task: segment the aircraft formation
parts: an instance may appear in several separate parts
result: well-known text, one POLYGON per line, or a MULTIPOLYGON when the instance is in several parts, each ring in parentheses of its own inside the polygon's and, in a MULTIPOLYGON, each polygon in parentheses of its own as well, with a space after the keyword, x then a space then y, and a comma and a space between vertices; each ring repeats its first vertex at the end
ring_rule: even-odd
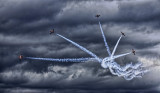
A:
MULTIPOLYGON (((121 34, 112 52, 111 54, 111 52, 107 42, 106 43, 106 38, 103 31, 100 21, 99 22, 100 31, 101 31, 104 42, 107 52, 109 56, 105 57, 106 58, 101 58, 99 57, 95 54, 84 47, 73 41, 59 34, 55 33, 55 30, 53 29, 49 32, 50 36, 52 34, 54 34, 58 36, 71 43, 82 50, 83 51, 89 54, 92 57, 84 58, 69 58, 61 59, 49 58, 45 58, 29 57, 25 57, 22 55, 19 56, 19 59, 22 60, 23 58, 27 59, 40 60, 49 61, 66 62, 87 62, 85 61, 90 60, 94 61, 92 60, 99 62, 103 68, 109 69, 112 74, 115 75, 120 76, 118 77, 123 77, 127 80, 131 80, 136 77, 142 77, 143 74, 149 71, 144 69, 143 68, 142 63, 140 63, 140 62, 133 65, 132 63, 128 64, 124 66, 120 66, 116 61, 115 63, 115 59, 128 55, 132 53, 135 55, 136 53, 134 49, 132 49, 132 51, 127 53, 116 55, 115 56, 115 52, 120 41, 123 36, 126 36, 125 33, 121 32, 121 34)), ((98 14, 94 17, 98 18, 101 16, 98 14)))

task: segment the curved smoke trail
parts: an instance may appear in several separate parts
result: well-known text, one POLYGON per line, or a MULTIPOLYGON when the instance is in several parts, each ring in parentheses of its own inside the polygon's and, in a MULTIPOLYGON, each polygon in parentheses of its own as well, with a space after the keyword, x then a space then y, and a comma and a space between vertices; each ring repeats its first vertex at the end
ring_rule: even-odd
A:
MULTIPOLYGON (((134 78, 139 77, 143 77, 141 76, 145 74, 144 73, 148 72, 150 70, 147 70, 143 69, 142 64, 143 63, 138 63, 134 65, 132 63, 128 64, 123 67, 118 64, 116 63, 118 62, 113 62, 115 61, 106 63, 110 71, 113 75, 121 76, 125 78, 127 80, 132 80, 134 78)), ((99 24, 103 39, 104 39, 105 46, 107 49, 107 53, 108 51, 109 56, 113 57, 115 56, 113 56, 115 52, 119 42, 122 37, 122 35, 121 35, 116 44, 112 53, 113 54, 111 54, 108 44, 107 44, 105 36, 100 22, 99 20, 99 24)), ((123 54, 116 56, 117 58, 122 56, 130 54, 131 53, 125 53, 127 54, 123 54)))
POLYGON ((143 75, 149 71, 149 70, 144 69, 142 65, 142 63, 138 63, 134 65, 132 63, 128 64, 123 67, 118 64, 116 63, 118 62, 108 62, 107 64, 110 71, 113 75, 116 75, 120 77, 120 76, 125 78, 127 80, 132 80, 134 78, 138 77, 142 77, 142 75, 143 75))
MULTIPOLYGON (((143 63, 138 63, 134 65, 132 63, 128 64, 123 67, 118 64, 116 63, 118 62, 114 62, 115 61, 111 62, 108 62, 107 65, 110 71, 113 75, 121 76, 125 78, 127 80, 132 80, 134 78, 139 77, 143 77, 141 76, 145 74, 144 73, 148 72, 150 70, 147 70, 143 69, 142 64, 143 63)), ((116 44, 112 53, 113 54, 111 54, 108 44, 107 44, 105 36, 100 22, 99 20, 99 24, 101 31, 104 41, 105 45, 107 49, 108 54, 112 57, 115 57, 113 56, 115 52, 119 42, 122 37, 122 35, 121 35, 116 44)), ((117 58, 122 56, 130 54, 131 53, 125 53, 127 54, 123 54, 116 56, 117 58)))

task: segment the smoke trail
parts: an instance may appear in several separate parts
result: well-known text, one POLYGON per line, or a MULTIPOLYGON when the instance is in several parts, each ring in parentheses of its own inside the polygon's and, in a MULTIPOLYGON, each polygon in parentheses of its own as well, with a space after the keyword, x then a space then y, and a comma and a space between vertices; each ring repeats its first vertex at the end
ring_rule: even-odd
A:
POLYGON ((29 59, 40 60, 51 61, 64 62, 84 62, 88 60, 92 60, 91 61, 95 60, 95 58, 67 58, 61 59, 47 58, 42 58, 30 57, 26 57, 24 58, 29 59))
POLYGON ((127 53, 121 54, 120 55, 116 55, 112 57, 114 59, 124 56, 131 54, 131 52, 127 53))
POLYGON ((123 35, 121 35, 117 42, 111 55, 112 56, 113 56, 116 50, 120 40, 121 40, 122 36, 123 35))
MULTIPOLYGON (((107 61, 105 63, 106 67, 108 67, 110 71, 113 75, 116 75, 120 77, 120 76, 125 78, 127 80, 132 80, 134 78, 139 77, 143 77, 141 76, 145 74, 145 73, 149 71, 150 70, 145 70, 143 66, 142 67, 142 63, 138 63, 134 65, 131 63, 124 66, 120 66, 120 65, 113 61, 112 60, 108 61, 106 59, 107 58, 115 59, 116 58, 124 56, 129 54, 131 53, 127 53, 119 55, 113 56, 115 52, 119 42, 122 37, 122 34, 116 44, 112 53, 111 55, 111 53, 108 45, 105 38, 100 22, 99 23, 101 31, 104 41, 108 54, 112 57, 107 57, 102 60, 105 60, 107 61)), ((27 59, 42 60, 54 61, 61 62, 83 62, 89 60, 93 61, 94 60, 98 60, 98 62, 103 63, 101 59, 95 55, 95 54, 83 47, 69 39, 59 34, 57 34, 57 35, 66 40, 74 45, 87 53, 93 57, 95 58, 70 58, 60 59, 48 58, 44 58, 28 57, 24 57, 27 59)))
POLYGON ((106 41, 106 38, 103 31, 100 21, 99 20, 100 31, 101 29, 102 36, 104 40, 105 46, 107 49, 107 53, 108 51, 109 56, 111 56, 111 53, 108 45, 106 41))
MULTIPOLYGON (((138 63, 134 65, 132 63, 128 64, 123 67, 122 67, 118 64, 115 62, 109 61, 111 62, 107 62, 107 65, 110 71, 113 75, 116 75, 120 77, 121 76, 125 78, 127 80, 132 80, 134 78, 139 77, 143 77, 141 76, 145 74, 144 73, 148 72, 148 70, 141 69, 144 67, 142 67, 142 63, 138 63)), ((115 56, 113 56, 116 50, 120 40, 122 37, 122 35, 121 35, 116 44, 112 53, 113 54, 111 54, 108 44, 107 44, 105 36, 100 22, 99 20, 99 25, 101 30, 102 36, 104 40, 105 46, 107 49, 108 54, 113 58, 115 58, 113 59, 118 58, 132 53, 127 53, 115 56)))
POLYGON ((150 70, 147 70, 143 68, 142 63, 138 63, 134 65, 132 63, 128 64, 123 67, 122 67, 118 64, 115 62, 108 62, 107 64, 110 71, 113 75, 116 75, 120 77, 120 76, 125 78, 127 80, 132 80, 134 78, 138 77, 142 77, 142 75, 143 75, 149 71, 150 70))
POLYGON ((98 62, 101 62, 101 59, 95 55, 95 54, 83 47, 76 43, 65 37, 59 34, 57 34, 57 35, 71 43, 82 50, 86 52, 90 55, 98 60, 98 62))

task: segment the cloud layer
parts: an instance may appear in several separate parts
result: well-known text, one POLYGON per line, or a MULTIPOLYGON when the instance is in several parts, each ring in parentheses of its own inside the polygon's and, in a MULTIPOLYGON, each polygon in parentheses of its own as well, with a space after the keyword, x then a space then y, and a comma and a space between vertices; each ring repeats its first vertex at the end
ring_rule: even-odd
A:
POLYGON ((159 67, 159 54, 160 40, 159 36, 160 24, 159 20, 160 12, 159 7, 160 1, 158 0, 150 1, 152 0, 124 0, 88 1, 77 1, 49 0, 45 1, 39 0, 25 0, 21 1, 17 0, 1 0, 0 3, 0 65, 0 92, 12 93, 17 92, 22 92, 26 93, 30 92, 45 93, 43 92, 60 93, 68 92, 85 93, 91 92, 92 93, 107 93, 105 92, 113 93, 117 93, 117 91, 121 93, 127 92, 134 93, 148 93, 152 92, 157 93, 160 91, 159 76, 156 75, 160 72, 159 67), (55 35, 49 35, 49 30, 53 28, 55 29, 57 33, 61 34, 76 42, 90 50, 102 58, 108 56, 105 48, 98 24, 97 20, 95 17, 96 13, 101 15, 100 20, 110 47, 112 49, 119 37, 121 31, 125 33, 127 37, 123 37, 117 50, 116 54, 128 52, 133 48, 138 51, 137 52, 136 56, 131 55, 115 60, 122 65, 131 62, 143 62, 151 71, 143 76, 143 79, 137 78, 131 81, 126 81, 121 77, 113 76, 107 69, 103 69, 98 62, 74 63, 62 63, 28 60, 24 60, 22 61, 18 60, 18 55, 22 54, 25 56, 44 57, 57 58, 90 57, 89 55, 59 37, 55 35))

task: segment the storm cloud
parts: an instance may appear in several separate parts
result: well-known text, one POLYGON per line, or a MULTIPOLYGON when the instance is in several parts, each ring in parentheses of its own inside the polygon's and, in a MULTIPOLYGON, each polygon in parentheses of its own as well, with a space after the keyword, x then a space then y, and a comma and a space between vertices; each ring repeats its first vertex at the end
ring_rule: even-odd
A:
POLYGON ((159 64, 160 50, 159 52, 160 44, 160 20, 160 0, 102 0, 98 1, 92 0, 44 0, 1 0, 0 3, 0 92, 9 93, 17 93, 21 92, 28 93, 32 92, 39 93, 64 93, 68 92, 73 93, 124 93, 128 92, 131 93, 148 93, 152 92, 156 93, 160 93, 160 82, 158 74, 160 73, 159 64), (137 51, 136 56, 130 55, 116 60, 119 64, 124 65, 131 62, 135 63, 138 62, 142 62, 151 71, 143 76, 143 78, 136 78, 130 81, 126 81, 121 77, 114 76, 108 70, 101 67, 99 63, 88 61, 84 63, 62 63, 34 60, 19 60, 17 55, 23 54, 24 56, 54 58, 72 58, 91 57, 89 55, 56 35, 49 35, 49 30, 54 28, 56 33, 58 33, 78 43, 94 53, 101 58, 108 56, 107 52, 105 48, 98 24, 98 20, 100 20, 107 40, 112 51, 114 46, 120 35, 121 30, 127 35, 122 39, 116 52, 116 54, 128 52, 133 48, 137 51), (99 19, 95 18, 96 13, 101 15, 99 19))

